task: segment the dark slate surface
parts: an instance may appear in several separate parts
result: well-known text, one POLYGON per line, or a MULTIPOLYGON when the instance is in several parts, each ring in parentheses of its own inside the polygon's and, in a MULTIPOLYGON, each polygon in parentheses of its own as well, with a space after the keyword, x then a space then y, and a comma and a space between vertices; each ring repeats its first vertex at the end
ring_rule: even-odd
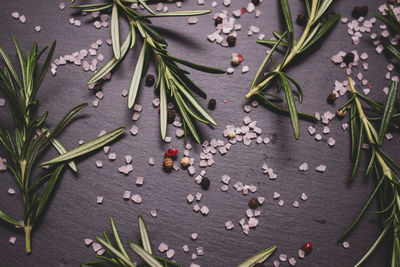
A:
MULTIPOLYGON (((170 146, 183 151, 183 141, 174 137, 174 129, 170 126, 169 133, 173 138, 171 145, 160 142, 157 110, 152 107, 153 91, 145 86, 137 99, 143 106, 141 117, 135 124, 139 127, 139 135, 134 137, 127 132, 109 151, 117 153, 117 160, 112 162, 100 151, 78 162, 79 172, 76 176, 69 170, 65 172, 40 226, 33 235, 33 254, 25 256, 23 234, 2 223, 0 229, 0 266, 76 266, 95 257, 93 250, 84 245, 83 238, 93 238, 103 230, 109 231, 108 217, 113 216, 124 241, 139 239, 136 217, 142 213, 147 222, 154 250, 163 241, 176 251, 174 259, 186 266, 191 264, 191 254, 198 247, 203 246, 206 254, 193 261, 204 266, 234 266, 255 252, 274 244, 278 246, 277 253, 267 262, 268 267, 282 253, 298 260, 297 266, 351 266, 365 253, 380 232, 379 219, 372 211, 377 208, 375 202, 357 228, 348 238, 351 247, 346 250, 335 241, 357 214, 373 189, 374 182, 360 175, 350 186, 347 182, 350 171, 348 133, 341 130, 342 121, 334 120, 330 125, 331 133, 318 143, 306 132, 310 122, 301 122, 301 139, 294 142, 289 119, 259 107, 252 109, 249 115, 272 141, 269 145, 236 145, 224 156, 217 155, 215 165, 207 170, 207 176, 212 180, 210 189, 204 192, 184 170, 167 174, 161 170, 162 153, 170 146), (237 222, 245 216, 248 201, 252 195, 244 196, 231 187, 238 181, 259 186, 256 195, 266 197, 258 227, 245 237, 237 222), (200 204, 211 208, 208 217, 195 213, 186 201, 186 194, 204 193, 200 204), (128 177, 118 173, 117 169, 124 164, 123 157, 128 154, 133 156, 134 171, 128 177), (121 199, 124 190, 130 190, 144 197, 141 206, 121 199), (315 250, 303 260, 298 259, 297 250, 306 241, 313 242, 315 250), (278 173, 278 180, 272 181, 260 172, 264 161, 278 173), (220 189, 220 176, 228 173, 232 178, 229 191, 223 194, 220 189), (274 190, 280 193, 285 205, 280 208, 272 197, 274 190), (305 173, 298 172, 297 167, 306 160, 311 168, 305 173), (328 165, 326 173, 317 173, 313 169, 320 164, 328 165), (334 148, 329 148, 326 141, 330 135, 338 141, 334 148), (228 232, 223 225, 228 220, 235 222, 235 228, 228 232), (143 187, 135 186, 136 176, 143 176, 145 180, 143 187), (17 236, 17 243, 13 246, 8 243, 9 236, 17 236), (147 163, 149 157, 155 157, 156 165, 151 168, 147 163), (180 247, 187 243, 191 253, 185 254, 180 247), (104 196, 104 204, 95 204, 98 195, 104 196), (95 160, 102 160, 104 165, 100 170, 95 165, 95 160), (299 199, 303 191, 310 197, 304 202, 299 199), (200 236, 194 242, 189 236, 196 231, 200 236), (152 218, 149 212, 155 208, 159 216, 152 218), (292 206, 294 200, 300 200, 300 209, 292 206)), ((258 25, 268 38, 272 30, 279 28, 278 1, 265 1, 258 7, 263 15, 256 19, 253 14, 246 14, 239 19, 242 26, 236 47, 227 49, 206 41, 206 35, 214 31, 212 14, 201 16, 198 24, 190 26, 183 17, 154 20, 157 26, 167 29, 170 54, 198 62, 224 68, 229 67, 231 52, 241 52, 246 60, 241 64, 250 66, 250 72, 242 75, 239 67, 233 75, 211 75, 193 71, 192 78, 211 96, 217 99, 217 109, 211 113, 221 126, 215 129, 200 125, 205 138, 222 138, 222 132, 226 124, 240 125, 244 115, 243 106, 246 102, 243 96, 247 92, 254 74, 265 54, 265 48, 255 43, 257 36, 247 37, 247 30, 250 25, 258 25)), ((0 13, 0 28, 1 44, 16 61, 10 34, 15 34, 25 50, 36 40, 41 47, 57 39, 56 57, 88 47, 98 39, 105 40, 109 38, 109 28, 97 30, 91 25, 89 17, 80 17, 68 8, 62 11, 58 9, 59 1, 3 1, 0 13), (23 25, 9 16, 14 10, 26 15, 28 21, 23 25), (74 27, 67 22, 72 15, 82 20, 82 27, 74 27), (36 25, 43 26, 39 34, 33 30, 36 25)), ((331 56, 341 50, 354 49, 346 25, 339 23, 322 47, 305 60, 299 60, 289 71, 304 87, 305 99, 299 110, 311 113, 333 111, 346 99, 338 99, 336 106, 329 106, 325 100, 336 80, 345 80, 345 73, 330 61, 331 56)), ((103 129, 110 130, 123 124, 129 129, 133 124, 130 118, 133 112, 128 111, 120 90, 128 88, 138 51, 132 54, 128 55, 113 76, 103 87, 104 98, 97 109, 91 106, 60 137, 68 148, 74 147, 80 139, 87 140, 96 136, 103 129)), ((85 82, 90 74, 83 72, 81 67, 66 65, 58 68, 56 77, 47 76, 39 93, 40 111, 49 110, 48 122, 51 127, 69 108, 85 101, 91 103, 95 98, 93 92, 86 89, 85 82)), ((369 53, 370 70, 364 73, 372 86, 372 96, 384 100, 382 88, 389 85, 385 78, 387 59, 382 55, 377 55, 369 38, 364 38, 356 50, 369 53)), ((6 193, 9 187, 17 188, 7 171, 0 175, 0 208, 17 218, 21 218, 21 193, 11 196, 6 193)), ((337 1, 334 8, 345 16, 350 16, 353 5, 368 3, 371 15, 377 11, 378 1, 343 1, 337 1)), ((387 266, 391 246, 389 242, 380 247, 366 266, 387 266)), ((399 140, 396 134, 394 139, 387 143, 387 151, 400 160, 398 146, 399 140)), ((0 109, 0 122, 11 128, 10 115, 7 106, 0 109)), ((103 44, 99 50, 108 59, 112 53, 110 46, 103 44)), ((241 8, 248 1, 235 1, 227 10, 241 8)), ((198 164, 201 147, 195 146, 191 153, 198 164)), ((197 7, 196 1, 186 1, 182 6, 189 9, 197 7)), ((296 15, 301 1, 290 1, 296 15)), ((222 1, 218 1, 218 7, 214 11, 223 10, 222 1)), ((207 0, 203 8, 211 8, 211 1, 207 0)), ((316 125, 317 131, 322 132, 322 125, 316 125)), ((174 4, 169 4, 171 10, 176 8, 174 4)), ((0 157, 6 156, 1 149, 0 157)), ((209 100, 200 100, 204 105, 209 100)))

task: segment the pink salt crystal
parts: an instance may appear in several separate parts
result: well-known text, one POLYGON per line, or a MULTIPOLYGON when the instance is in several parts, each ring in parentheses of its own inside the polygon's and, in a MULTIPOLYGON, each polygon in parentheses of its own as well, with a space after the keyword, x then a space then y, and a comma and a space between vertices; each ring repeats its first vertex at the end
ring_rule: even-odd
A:
POLYGON ((131 199, 134 203, 138 204, 142 203, 142 199, 140 195, 136 194, 137 195, 132 195, 131 199))

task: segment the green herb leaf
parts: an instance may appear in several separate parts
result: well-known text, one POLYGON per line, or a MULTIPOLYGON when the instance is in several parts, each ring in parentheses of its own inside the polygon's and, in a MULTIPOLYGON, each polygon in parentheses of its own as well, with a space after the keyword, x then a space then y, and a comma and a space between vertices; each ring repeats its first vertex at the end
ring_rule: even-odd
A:
POLYGON ((384 180, 383 178, 382 178, 374 190, 365 204, 356 218, 353 222, 346 230, 338 240, 338 242, 342 241, 342 240, 348 236, 348 235, 354 228, 358 223, 365 212, 369 206, 372 200, 373 200, 381 185, 384 180))
POLYGON ((171 17, 188 16, 195 16, 202 15, 206 14, 211 13, 211 10, 183 10, 181 11, 174 11, 162 13, 159 13, 146 16, 147 17, 171 17))
POLYGON ((313 37, 313 38, 305 42, 304 43, 300 50, 300 54, 301 53, 305 51, 320 40, 336 25, 340 18, 340 16, 339 14, 335 14, 332 16, 324 23, 322 25, 313 37))
POLYGON ((88 104, 87 103, 83 103, 73 108, 69 111, 64 116, 57 124, 53 130, 53 131, 50 132, 50 135, 48 135, 48 139, 50 139, 58 135, 66 126, 72 119, 84 109, 86 108, 88 104))
POLYGON ((280 78, 282 83, 285 94, 292 123, 292 125, 294 132, 295 139, 298 139, 300 134, 298 115, 296 106, 293 95, 292 89, 287 78, 281 73, 279 73, 280 78))
POLYGON ((17 83, 19 87, 23 87, 22 86, 17 73, 9 57, 1 45, 0 48, 0 53, 2 56, 6 64, 14 79, 17 83))
POLYGON ((133 106, 135 102, 137 94, 140 84, 143 68, 145 60, 145 56, 147 48, 147 42, 144 42, 142 46, 136 66, 135 70, 132 77, 129 89, 128 96, 128 107, 130 110, 133 106))
POLYGON ((93 8, 82 9, 82 12, 87 12, 87 13, 100 11, 105 10, 112 7, 114 5, 112 4, 105 4, 105 5, 93 8))
POLYGON ((151 267, 163 267, 152 255, 147 252, 142 248, 136 244, 132 242, 128 242, 129 245, 132 250, 142 259, 151 267))
POLYGON ((56 184, 65 166, 66 165, 62 164, 55 169, 50 178, 47 184, 41 197, 40 196, 40 200, 35 216, 35 220, 38 220, 40 216, 48 202, 49 199, 52 194, 56 184))
POLYGON ((102 239, 98 237, 99 238, 96 238, 98 242, 108 250, 111 252, 121 260, 126 266, 131 267, 137 267, 132 262, 116 249, 111 245, 102 239))
POLYGON ((86 83, 91 84, 96 82, 102 78, 114 69, 114 68, 120 61, 126 53, 130 45, 131 40, 132 32, 130 31, 121 48, 121 56, 119 60, 114 57, 110 60, 97 71, 86 83))
POLYGON ((23 225, 21 224, 16 220, 12 218, 11 217, 1 210, 0 211, 0 219, 4 220, 3 221, 7 222, 16 226, 23 227, 23 225))
POLYGON ((179 98, 176 98, 176 102, 179 108, 180 112, 180 113, 182 116, 183 121, 185 122, 193 136, 193 137, 197 143, 201 143, 201 139, 197 132, 195 127, 193 123, 187 113, 183 104, 179 98))
POLYGON ((259 252, 249 258, 237 266, 238 267, 252 267, 259 263, 262 263, 266 260, 275 252, 276 248, 276 246, 272 246, 259 252))
POLYGON ((168 113, 167 106, 167 95, 165 85, 164 78, 161 78, 160 83, 160 87, 159 85, 160 91, 160 123, 161 137, 164 141, 165 140, 167 132, 167 111, 168 113))
POLYGON ((364 142, 364 129, 362 126, 360 129, 359 139, 357 149, 355 156, 353 169, 352 171, 351 178, 349 179, 353 180, 355 177, 357 173, 359 167, 361 155, 363 140, 364 142))
POLYGON ((56 157, 51 160, 41 163, 39 167, 47 165, 59 163, 72 160, 73 159, 81 156, 91 152, 101 147, 114 140, 125 132, 125 127, 119 127, 103 135, 85 143, 71 150, 64 154, 60 155, 56 157))
POLYGON ((117 229, 115 225, 115 223, 112 217, 110 217, 110 223, 112 231, 113 232, 114 238, 120 251, 126 258, 130 259, 127 253, 127 252, 123 246, 118 233, 117 229))
POLYGON ((116 2, 113 5, 111 19, 111 34, 112 44, 114 55, 114 56, 118 61, 121 57, 120 39, 119 34, 119 25, 118 6, 116 2))
POLYGON ((140 233, 141 237, 142 245, 144 249, 147 253, 152 254, 152 250, 148 232, 147 227, 143 218, 140 214, 138 217, 138 221, 140 233))
POLYGON ((146 2, 142 0, 138 0, 138 1, 142 7, 143 6, 150 14, 155 15, 156 15, 154 11, 145 3, 146 2))
MULTIPOLYGON (((391 226, 386 226, 380 235, 377 239, 372 246, 359 262, 355 265, 354 266, 354 267, 358 267, 362 265, 367 259, 375 250, 384 238, 386 234, 390 227, 391 226)), ((391 266, 397 266, 392 264, 391 266)))
POLYGON ((288 0, 280 0, 280 3, 283 13, 286 23, 288 31, 290 34, 293 33, 293 24, 292 17, 288 0))
POLYGON ((193 69, 195 69, 204 72, 212 73, 217 74, 221 74, 226 73, 226 71, 222 69, 215 68, 197 64, 191 62, 178 58, 171 56, 168 55, 168 57, 172 59, 174 61, 187 66, 193 69))
POLYGON ((213 125, 215 126, 219 126, 218 125, 216 122, 200 104, 187 90, 178 84, 177 83, 177 87, 179 91, 183 93, 183 94, 189 101, 198 112, 209 122, 213 125))
POLYGON ((399 60, 400 60, 400 51, 394 46, 388 43, 384 43, 384 47, 386 51, 388 51, 391 55, 395 57, 399 60))
POLYGON ((388 130, 390 124, 394 109, 398 88, 398 82, 394 81, 392 81, 390 85, 389 91, 387 97, 385 105, 385 107, 382 119, 379 132, 379 138, 378 142, 380 145, 383 141, 383 139, 388 130))
MULTIPOLYGON (((64 154, 68 151, 67 150, 61 142, 56 137, 52 137, 50 140, 50 141, 55 149, 60 153, 58 154, 64 154)), ((73 171, 76 172, 78 171, 77 167, 74 161, 72 161, 68 163, 68 164, 73 171)), ((42 132, 44 132, 48 138, 50 135, 50 130, 45 127, 42 127, 42 132)))

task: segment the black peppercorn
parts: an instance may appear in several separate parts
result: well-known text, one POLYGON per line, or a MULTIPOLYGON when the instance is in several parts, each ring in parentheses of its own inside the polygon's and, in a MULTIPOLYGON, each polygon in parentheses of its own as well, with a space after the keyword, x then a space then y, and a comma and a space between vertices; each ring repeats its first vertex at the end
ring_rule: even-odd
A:
POLYGON ((200 184, 202 188, 202 189, 206 190, 208 189, 210 185, 210 181, 207 177, 203 177, 200 183, 200 184))
POLYGON ((301 26, 305 26, 307 22, 307 19, 304 13, 299 13, 296 20, 296 23, 301 26))
POLYGON ((175 119, 176 114, 174 110, 168 110, 167 115, 167 119, 168 123, 173 123, 175 119))
POLYGON ((252 198, 251 200, 250 198, 249 204, 248 202, 249 207, 253 209, 257 208, 260 204, 257 198, 252 198))
POLYGON ((252 3, 256 6, 258 6, 260 4, 260 0, 251 0, 252 3))
POLYGON ((102 89, 102 88, 101 84, 98 83, 94 85, 93 90, 96 91, 101 91, 102 89))
POLYGON ((368 7, 366 6, 355 6, 352 11, 352 16, 357 19, 361 17, 366 17, 366 16, 368 12, 368 7))
POLYGON ((231 47, 235 46, 236 42, 236 37, 235 37, 231 35, 232 36, 228 36, 226 40, 227 40, 228 46, 231 47))
POLYGON ((337 98, 335 93, 330 93, 327 98, 327 102, 330 104, 333 104, 336 99, 337 98))
POLYGON ((343 59, 343 62, 347 64, 345 65, 348 65, 354 61, 355 56, 352 52, 348 52, 350 53, 347 53, 343 59))
POLYGON ((209 109, 214 110, 216 106, 216 99, 213 98, 209 100, 208 107, 209 109))
POLYGON ((222 24, 223 20, 222 18, 218 16, 215 20, 215 26, 219 25, 217 24, 222 24))
POLYGON ((153 86, 155 82, 155 78, 154 75, 150 74, 148 74, 147 76, 146 74, 145 81, 145 85, 148 86, 153 86))

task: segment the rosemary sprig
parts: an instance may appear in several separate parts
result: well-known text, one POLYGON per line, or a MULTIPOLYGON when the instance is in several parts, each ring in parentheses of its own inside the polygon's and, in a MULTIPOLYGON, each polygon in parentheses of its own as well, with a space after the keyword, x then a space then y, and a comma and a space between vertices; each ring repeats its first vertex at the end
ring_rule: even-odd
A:
POLYGON ((357 173, 361 156, 361 148, 363 143, 367 142, 371 149, 371 155, 368 166, 366 171, 366 175, 375 177, 377 182, 376 187, 359 214, 353 222, 339 239, 339 241, 343 240, 354 228, 360 220, 374 198, 378 195, 381 211, 376 212, 382 215, 382 232, 368 251, 359 261, 355 266, 361 266, 365 261, 375 250, 386 235, 391 232, 393 236, 392 258, 391 267, 400 267, 400 194, 400 181, 397 172, 400 171, 400 166, 388 155, 381 149, 381 145, 390 125, 399 114, 394 114, 395 104, 395 100, 397 96, 398 83, 392 80, 385 104, 380 103, 364 96, 357 92, 354 86, 353 80, 349 77, 348 79, 351 92, 351 97, 349 101, 338 110, 344 112, 350 105, 350 122, 351 144, 351 159, 354 163, 351 179, 354 179, 357 173), (365 102, 371 108, 380 116, 372 120, 366 115, 361 101, 365 102), (375 128, 374 122, 379 122, 379 130, 375 128))
MULTIPOLYGON (((376 17, 377 18, 383 22, 393 30, 396 34, 400 34, 400 23, 395 14, 390 4, 388 2, 386 6, 387 7, 385 11, 386 11, 387 15, 385 16, 378 14, 375 15, 376 17)), ((400 52, 398 48, 387 41, 386 40, 383 44, 385 48, 386 52, 387 51, 393 56, 399 60, 400 60, 400 52)))
MULTIPOLYGON (((103 237, 96 237, 96 239, 106 250, 106 256, 96 256, 100 260, 90 261, 80 265, 82 267, 95 266, 100 267, 107 266, 120 267, 136 267, 123 245, 114 221, 113 218, 110 218, 110 224, 116 245, 113 244, 107 234, 103 230, 103 237)), ((140 232, 142 247, 132 241, 128 241, 129 248, 135 253, 150 267, 182 267, 182 265, 170 260, 153 254, 150 241, 149 235, 146 224, 142 216, 138 215, 138 223, 140 232)), ((268 259, 276 250, 276 246, 271 246, 271 247, 263 250, 255 254, 237 266, 238 267, 252 267, 259 263, 261 263, 268 259)))
POLYGON ((73 160, 94 150, 117 138, 124 132, 124 127, 118 128, 106 134, 69 151, 64 147, 57 137, 74 117, 87 106, 87 103, 80 104, 66 113, 52 131, 45 126, 48 111, 36 117, 34 111, 38 104, 36 97, 37 92, 48 70, 55 47, 54 41, 41 69, 37 69, 38 60, 48 47, 38 51, 36 41, 33 45, 31 51, 24 55, 16 39, 12 37, 19 59, 22 81, 5 51, 0 45, 0 52, 7 66, 0 70, 0 91, 8 100, 14 122, 14 132, 9 131, 0 125, 0 142, 6 150, 8 159, 7 166, 21 192, 24 205, 23 220, 19 221, 6 214, 4 211, 0 210, 0 219, 24 230, 26 251, 27 254, 31 252, 31 234, 41 218, 53 193, 56 185, 67 164, 76 173, 77 167, 73 160), (57 164, 48 170, 41 178, 33 181, 33 173, 38 162, 42 157, 41 152, 46 146, 50 142, 61 155, 51 160, 43 163, 38 166, 57 164), (38 75, 34 75, 37 70, 38 75))
POLYGON ((178 58, 168 55, 167 43, 163 37, 151 25, 149 18, 160 17, 172 17, 202 15, 212 12, 209 10, 193 10, 175 11, 163 13, 156 13, 148 6, 144 0, 131 1, 125 0, 107 0, 106 2, 97 4, 81 5, 70 6, 73 8, 79 8, 86 12, 103 11, 108 10, 112 7, 111 18, 111 35, 114 53, 114 57, 95 73, 86 83, 91 84, 97 82, 107 74, 112 71, 128 52, 136 45, 138 36, 143 42, 139 56, 131 81, 128 94, 128 108, 130 109, 134 106, 139 89, 141 80, 146 75, 151 59, 155 63, 158 77, 155 88, 160 97, 160 122, 161 138, 165 139, 167 131, 167 104, 169 99, 173 100, 179 111, 184 125, 185 141, 187 137, 187 128, 197 143, 201 143, 201 139, 194 122, 196 120, 206 124, 217 126, 216 122, 194 96, 194 92, 205 98, 207 95, 192 81, 188 77, 189 72, 180 68, 177 64, 181 64, 196 70, 211 73, 225 73, 225 70, 200 65, 178 58), (129 22, 130 32, 120 48, 119 44, 120 33, 119 26, 119 20, 121 16, 129 22), (144 7, 149 13, 149 15, 143 15, 129 6, 133 3, 137 3, 144 7))
POLYGON ((272 48, 259 68, 251 85, 250 91, 246 94, 246 98, 257 96, 268 106, 276 110, 290 115, 295 138, 298 139, 300 134, 298 117, 301 116, 310 119, 317 120, 314 116, 298 112, 293 93, 292 84, 297 90, 298 100, 301 104, 303 97, 302 87, 290 76, 282 71, 288 66, 293 59, 314 47, 335 25, 341 16, 335 13, 327 19, 325 19, 328 9, 334 0, 305 0, 308 17, 308 21, 302 34, 297 41, 294 38, 294 34, 292 17, 288 0, 280 0, 280 4, 286 24, 286 30, 283 34, 275 30, 273 33, 277 40, 259 40, 258 43, 265 45, 272 46, 272 48), (283 108, 273 103, 272 99, 265 97, 272 95, 266 92, 269 87, 274 80, 277 80, 283 88, 288 109, 283 108), (280 63, 276 66, 272 56, 279 46, 285 49, 284 57, 280 63), (268 62, 273 62, 274 70, 264 74, 264 70, 268 62))
MULTIPOLYGON (((81 267, 92 266, 125 266, 133 267, 137 266, 133 262, 127 251, 123 245, 113 218, 110 218, 110 223, 116 246, 112 243, 107 234, 103 230, 103 237, 96 237, 96 240, 105 248, 107 253, 106 256, 97 256, 98 260, 87 262, 81 265, 81 267)), ((152 267, 162 267, 167 266, 178 267, 182 267, 182 265, 165 258, 154 255, 152 250, 149 236, 146 224, 142 216, 138 215, 138 222, 140 233, 142 246, 137 245, 135 242, 128 241, 129 248, 141 258, 147 264, 152 267)))

